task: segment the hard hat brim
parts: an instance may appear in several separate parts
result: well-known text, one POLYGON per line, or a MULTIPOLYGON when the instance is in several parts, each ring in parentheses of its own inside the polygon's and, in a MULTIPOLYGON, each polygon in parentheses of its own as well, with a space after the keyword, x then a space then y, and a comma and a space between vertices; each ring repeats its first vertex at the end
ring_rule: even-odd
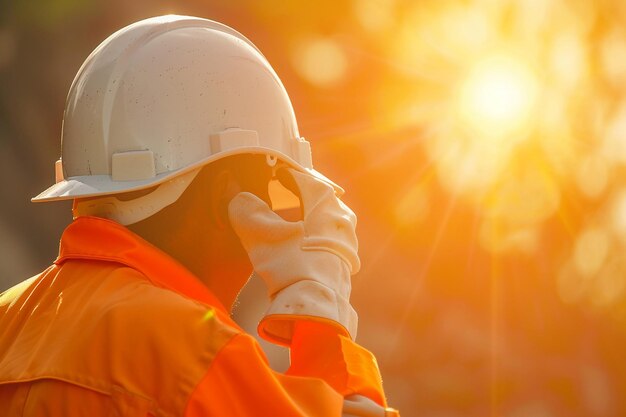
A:
POLYGON ((113 181, 110 175, 90 175, 69 177, 58 182, 31 199, 34 203, 58 201, 109 195, 137 191, 152 187, 163 183, 176 177, 228 156, 247 153, 256 154, 263 154, 273 156, 287 163, 294 168, 309 174, 333 187, 338 197, 344 194, 344 189, 315 169, 305 167, 283 154, 267 148, 252 147, 250 148, 240 148, 215 154, 188 166, 174 171, 169 171, 158 174, 154 177, 145 180, 129 181, 113 181))

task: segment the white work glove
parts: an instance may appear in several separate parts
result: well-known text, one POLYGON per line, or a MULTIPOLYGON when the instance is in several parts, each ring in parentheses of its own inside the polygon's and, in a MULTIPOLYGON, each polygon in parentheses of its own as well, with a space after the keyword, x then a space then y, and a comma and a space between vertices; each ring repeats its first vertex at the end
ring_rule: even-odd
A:
POLYGON ((359 271, 360 263, 357 253, 356 216, 346 205, 337 198, 331 186, 309 175, 290 168, 284 168, 286 174, 293 179, 293 185, 282 179, 286 186, 300 196, 304 219, 294 222, 286 221, 277 214, 260 198, 250 192, 240 192, 229 202, 228 211, 230 222, 248 254, 255 271, 264 281, 268 289, 271 303, 259 326, 259 335, 273 342, 288 345, 292 339, 294 321, 301 320, 328 321, 341 326, 354 340, 357 328, 357 315, 349 302, 351 287, 351 275, 359 271))
POLYGON ((352 395, 344 398, 342 417, 401 417, 398 411, 392 408, 384 408, 369 398, 359 395, 352 395))

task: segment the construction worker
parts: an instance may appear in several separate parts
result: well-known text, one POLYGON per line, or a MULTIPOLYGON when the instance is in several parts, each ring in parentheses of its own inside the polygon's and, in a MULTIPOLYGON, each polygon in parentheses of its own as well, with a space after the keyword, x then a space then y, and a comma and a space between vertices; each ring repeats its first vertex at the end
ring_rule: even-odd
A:
POLYGON ((113 34, 92 52, 76 75, 67 99, 62 136, 62 159, 57 162, 57 183, 32 200, 38 202, 72 199, 74 219, 61 236, 59 256, 48 269, 0 294, 0 416, 396 416, 397 412, 387 407, 374 355, 354 342, 358 317, 349 302, 351 276, 359 270, 354 213, 338 198, 344 190, 312 168, 309 143, 299 136, 294 113, 282 83, 258 49, 237 31, 213 21, 193 17, 165 16, 139 21, 113 34), (291 366, 285 374, 272 371, 257 342, 230 318, 230 307, 253 270, 265 281, 271 303, 257 330, 263 338, 290 348, 291 366), (277 213, 267 184, 277 180, 299 198, 300 219, 286 220, 277 213))

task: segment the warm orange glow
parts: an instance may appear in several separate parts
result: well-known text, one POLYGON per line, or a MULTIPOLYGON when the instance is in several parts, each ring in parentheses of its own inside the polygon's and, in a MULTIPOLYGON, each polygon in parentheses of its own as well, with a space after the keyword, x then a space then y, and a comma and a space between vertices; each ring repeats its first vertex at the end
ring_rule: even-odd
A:
MULTIPOLYGON (((626 1, 503 0, 356 0, 305 2, 237 0, 218 2, 183 0, 176 2, 95 2, 50 0, 9 2, 0 31, 0 152, 7 173, 5 218, 0 223, 0 242, 4 248, 0 279, 24 277, 24 266, 47 265, 56 252, 60 223, 69 221, 66 212, 27 207, 29 195, 57 153, 63 95, 72 76, 91 49, 123 23, 137 19, 137 9, 147 16, 167 12, 193 14, 228 23, 256 43, 273 66, 289 93, 299 124, 299 133, 312 143, 314 167, 346 189, 343 201, 357 212, 361 270, 354 280, 352 298, 361 318, 358 341, 375 352, 391 402, 403 415, 540 417, 626 416, 626 221, 626 1)), ((289 194, 273 183, 270 188, 275 208, 289 194)), ((249 317, 249 331, 254 333, 257 322, 249 317)), ((261 283, 250 294, 264 293, 261 283)))

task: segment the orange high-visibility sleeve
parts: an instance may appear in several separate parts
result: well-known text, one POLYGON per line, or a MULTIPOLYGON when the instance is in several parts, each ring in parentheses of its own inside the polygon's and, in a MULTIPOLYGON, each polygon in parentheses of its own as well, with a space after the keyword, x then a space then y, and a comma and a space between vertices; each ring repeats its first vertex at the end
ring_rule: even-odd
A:
POLYGON ((379 370, 373 354, 341 334, 337 329, 329 325, 312 321, 297 322, 291 347, 291 365, 286 374, 291 375, 304 375, 323 379, 327 382, 338 392, 344 396, 359 394, 367 397, 375 401, 383 407, 387 406, 379 370))
POLYGON ((284 375, 271 370, 257 342, 250 335, 238 334, 218 354, 207 373, 195 390, 188 404, 185 417, 221 416, 236 416, 240 417, 253 416, 310 417, 340 417, 344 398, 320 378, 284 375))

